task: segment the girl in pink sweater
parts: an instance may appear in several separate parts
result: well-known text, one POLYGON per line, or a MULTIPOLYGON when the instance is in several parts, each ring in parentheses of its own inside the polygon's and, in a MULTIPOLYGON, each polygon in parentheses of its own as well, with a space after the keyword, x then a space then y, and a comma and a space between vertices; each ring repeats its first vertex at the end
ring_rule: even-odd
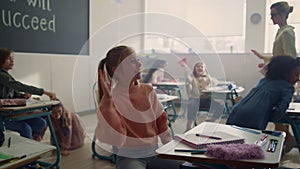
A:
POLYGON ((148 168, 178 168, 181 162, 170 160, 160 159, 155 156, 155 151, 158 147, 158 137, 164 145, 172 139, 170 131, 168 127, 168 119, 167 114, 158 100, 155 92, 151 86, 143 83, 138 83, 141 78, 141 63, 136 57, 134 50, 126 46, 117 46, 109 51, 104 59, 102 59, 98 67, 99 97, 100 101, 98 115, 98 123, 96 129, 97 138, 102 142, 112 145, 114 152, 117 156, 116 165, 117 168, 143 169, 148 168))

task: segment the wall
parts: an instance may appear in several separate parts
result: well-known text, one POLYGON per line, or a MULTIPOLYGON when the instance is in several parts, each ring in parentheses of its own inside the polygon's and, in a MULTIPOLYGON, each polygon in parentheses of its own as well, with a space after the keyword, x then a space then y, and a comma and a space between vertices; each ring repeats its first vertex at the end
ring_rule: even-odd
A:
MULTIPOLYGON (((15 53, 15 67, 12 73, 15 78, 26 83, 42 87, 48 90, 55 91, 57 95, 67 107, 78 112, 89 110, 94 108, 92 97, 92 86, 96 78, 97 69, 97 65, 99 61, 104 55, 109 47, 110 48, 118 43, 111 39, 117 39, 121 31, 129 31, 137 26, 142 29, 144 24, 141 18, 137 18, 135 23, 127 29, 120 25, 117 30, 111 30, 115 34, 106 34, 102 32, 107 25, 117 21, 120 17, 142 12, 145 8, 144 1, 136 0, 132 0, 128 1, 124 0, 120 1, 108 0, 94 0, 90 2, 90 35, 92 40, 90 46, 90 56, 86 56, 66 55, 30 53, 15 53), (94 40, 96 34, 99 33, 103 36, 103 40, 94 40)), ((212 61, 208 54, 205 58, 209 65, 211 72, 224 72, 227 80, 232 80, 243 86, 248 90, 260 79, 260 75, 257 69, 257 65, 259 61, 253 54, 248 53, 244 54, 219 54, 219 62, 214 68, 215 58, 212 61)), ((169 60, 169 70, 175 73, 180 70, 177 66, 172 66, 177 64, 178 58, 169 60)), ((135 47, 139 48, 143 44, 137 44, 135 47)), ((126 42, 125 37, 122 37, 123 42, 126 42)), ((221 15, 216 13, 216 18, 221 15)))
MULTIPOLYGON (((91 94, 91 89, 95 79, 96 70, 98 62, 104 55, 96 57, 73 55, 46 54, 34 53, 15 53, 15 64, 14 68, 11 72, 15 79, 25 83, 44 88, 44 89, 56 92, 58 98, 70 109, 79 112, 89 110, 94 107, 91 94)), ((90 3, 90 30, 91 38, 98 31, 108 23, 119 18, 121 16, 128 15, 134 13, 139 13, 144 9, 142 1, 138 0, 132 0, 123 2, 106 0, 92 0, 90 3)), ((102 44, 91 44, 91 55, 98 47, 102 44)), ((47 97, 43 96, 42 99, 48 99, 47 97)))

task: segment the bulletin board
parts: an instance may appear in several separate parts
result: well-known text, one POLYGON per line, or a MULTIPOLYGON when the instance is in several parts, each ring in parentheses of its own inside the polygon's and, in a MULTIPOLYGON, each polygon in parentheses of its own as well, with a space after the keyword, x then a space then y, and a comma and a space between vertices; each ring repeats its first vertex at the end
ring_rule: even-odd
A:
POLYGON ((89 37, 89 0, 0 0, 0 47, 5 47, 10 48, 17 52, 40 53, 67 54, 78 55, 76 54, 88 55, 89 51, 89 47, 85 46, 87 44, 89 37))

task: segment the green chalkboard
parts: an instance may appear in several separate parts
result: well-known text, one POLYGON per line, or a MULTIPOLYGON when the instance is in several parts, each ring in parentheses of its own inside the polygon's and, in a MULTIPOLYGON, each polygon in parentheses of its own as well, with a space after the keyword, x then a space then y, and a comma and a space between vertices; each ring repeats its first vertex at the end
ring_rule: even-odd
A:
POLYGON ((66 54, 79 54, 87 55, 89 51, 87 46, 82 50, 83 47, 89 39, 89 0, 0 0, 0 47, 5 47, 10 48, 17 52, 43 53, 66 54))

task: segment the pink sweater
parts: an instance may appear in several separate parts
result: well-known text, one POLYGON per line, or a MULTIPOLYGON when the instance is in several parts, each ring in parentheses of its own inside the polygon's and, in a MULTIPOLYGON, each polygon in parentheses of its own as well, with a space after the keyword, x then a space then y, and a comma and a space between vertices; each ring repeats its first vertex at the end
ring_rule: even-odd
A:
POLYGON ((157 146, 159 136, 161 140, 164 144, 171 140, 171 135, 168 126, 168 117, 157 97, 155 92, 151 86, 146 84, 138 84, 134 89, 130 91, 130 99, 129 96, 129 91, 128 87, 117 85, 112 91, 112 98, 104 97, 101 100, 98 115, 98 123, 96 129, 97 138, 101 141, 118 147, 129 148, 148 148, 157 146))

